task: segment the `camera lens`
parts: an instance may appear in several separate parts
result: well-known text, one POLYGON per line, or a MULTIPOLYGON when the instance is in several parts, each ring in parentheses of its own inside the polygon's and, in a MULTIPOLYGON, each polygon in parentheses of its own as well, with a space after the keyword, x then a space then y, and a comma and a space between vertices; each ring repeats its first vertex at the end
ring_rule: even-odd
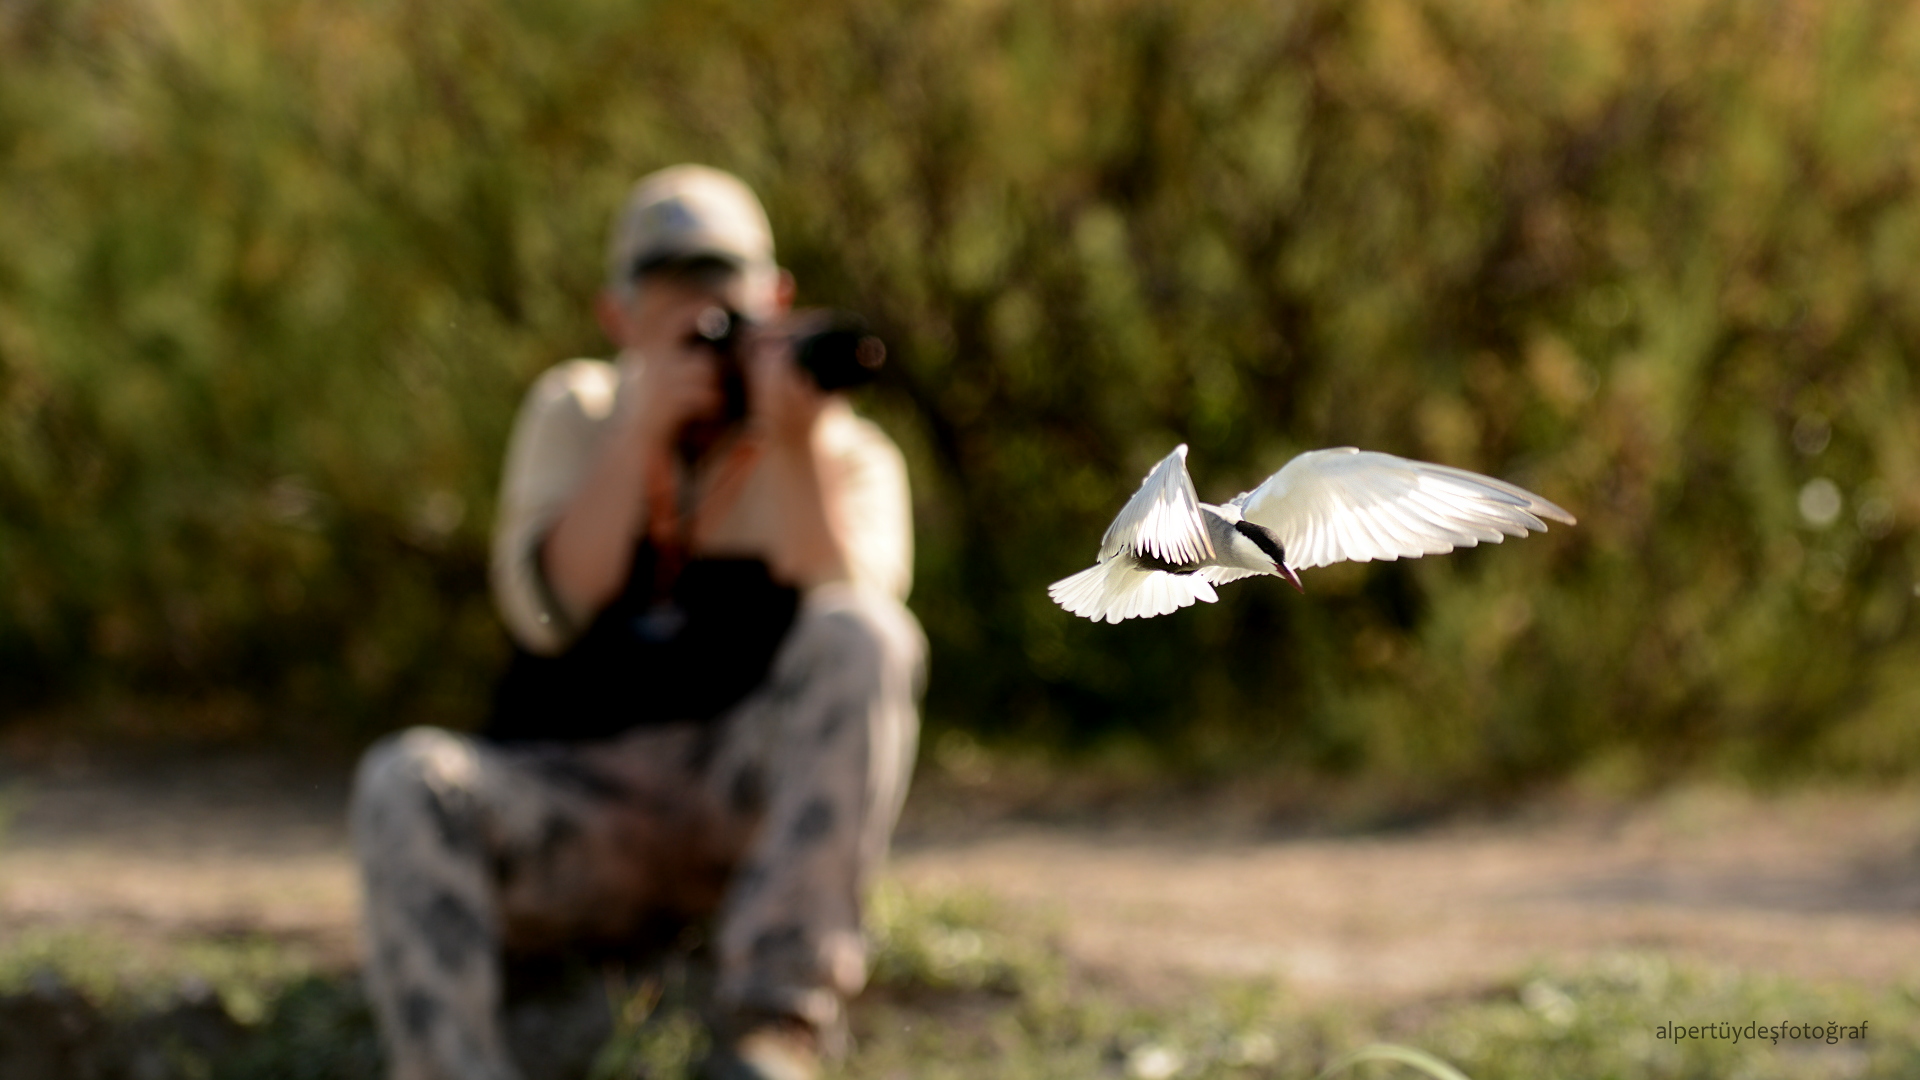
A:
POLYGON ((877 378, 886 356, 885 346, 879 338, 868 332, 863 324, 849 320, 808 335, 796 342, 796 357, 801 367, 810 373, 820 388, 829 391, 850 389, 868 384, 877 378))
POLYGON ((725 308, 716 305, 705 308, 695 318, 695 331, 698 338, 716 344, 727 341, 734 335, 737 317, 725 308))

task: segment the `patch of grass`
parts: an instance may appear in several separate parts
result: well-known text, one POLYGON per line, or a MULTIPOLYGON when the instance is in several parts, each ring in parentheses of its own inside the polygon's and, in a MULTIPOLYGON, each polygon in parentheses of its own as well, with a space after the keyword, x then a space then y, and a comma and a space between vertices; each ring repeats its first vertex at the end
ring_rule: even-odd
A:
POLYGON ((250 1035, 237 1050, 220 1061, 212 1074, 215 1080, 349 1080, 382 1076, 385 1068, 373 1019, 355 977, 310 975, 280 986, 270 999, 262 1020, 251 1027, 250 1035))
POLYGON ((1620 954, 1576 965, 1542 965, 1483 995, 1394 1009, 1302 1005, 1279 982, 1198 981, 1178 997, 1149 1001, 1070 966, 1045 923, 1028 922, 978 896, 881 892, 874 906, 876 949, 873 984, 854 1011, 858 1050, 843 1068, 845 1077, 1123 1077, 1135 1080, 1349 1076, 1364 1080, 1447 1075, 1447 1067, 1475 1080, 1536 1080, 1541 1077, 1635 1080, 1687 1080, 1741 1076, 1808 1080, 1920 1076, 1920 986, 1878 992, 1674 965, 1654 953, 1620 954), (1661 1039, 1660 1026, 1819 1024, 1821 1039, 1661 1039), (1865 1028, 1865 1038, 1827 1040, 1828 1024, 1865 1028))
MULTIPOLYGON (((15 1028, 52 1018, 55 1031, 27 1033, 44 1038, 38 1051, 9 1046, 8 1052, 62 1062, 73 1075, 184 1080, 338 1080, 380 1075, 374 1028, 354 975, 319 971, 297 946, 263 937, 211 937, 179 941, 156 941, 99 929, 24 932, 0 945, 0 1009, 15 1028)), ((0 1052, 0 1073, 10 1059, 0 1052)))
POLYGON ((1058 994, 1064 973, 1060 952, 1051 942, 1045 925, 1018 925, 983 892, 921 893, 887 882, 875 890, 868 906, 868 923, 872 937, 871 983, 892 993, 983 993, 1008 997, 1052 996, 1058 994))
MULTIPOLYGON (((1807 1080, 1892 1080, 1920 1075, 1920 986, 1875 992, 1675 965, 1654 954, 1623 954, 1576 965, 1543 965, 1483 994, 1391 1009, 1303 1004, 1276 982, 1196 981, 1174 993, 1133 991, 1069 963, 1051 926, 968 893, 915 892, 889 885, 877 892, 870 910, 875 944, 870 988, 852 1009, 856 1050, 837 1070, 843 1080, 1080 1077, 1131 1080, 1258 1080, 1450 1078, 1449 1067, 1472 1079, 1695 1080, 1738 1076, 1807 1080), (1662 1038, 1660 1026, 1818 1024, 1821 1038, 1662 1038), (1866 1029, 1864 1038, 1826 1037, 1829 1024, 1866 1029)), ((320 1080, 379 1074, 373 1024, 354 977, 316 973, 273 942, 197 942, 141 952, 98 934, 25 935, 0 947, 0 992, 14 993, 49 975, 80 989, 134 1033, 166 1004, 165 989, 195 982, 212 988, 243 1034, 168 1074, 230 1080, 320 1080)), ((678 961, 625 981, 608 977, 615 1029, 589 1070, 591 1080, 680 1078, 708 1047, 700 1010, 704 984, 695 967, 678 961)))
POLYGON ((287 986, 314 974, 311 961, 300 949, 264 936, 208 937, 176 942, 131 939, 103 929, 26 930, 0 948, 0 994, 17 993, 48 976, 83 993, 91 1002, 108 1011, 133 1012, 153 1008, 173 999, 214 996, 235 1020, 245 1025, 263 1022, 273 999, 287 986))
POLYGON ((1420 1025, 1422 1041, 1480 1080, 1544 1076, 1671 1080, 1739 1076, 1795 1078, 1893 1078, 1920 1075, 1920 998, 1913 987, 1876 993, 1857 988, 1821 986, 1785 979, 1673 966, 1656 955, 1628 953, 1578 967, 1542 968, 1517 981, 1511 990, 1488 999, 1442 1010, 1420 1025), (1716 1028, 1709 1037, 1675 1039, 1662 1036, 1662 1025, 1716 1028), (1763 1029, 1787 1024, 1790 1030, 1733 1035, 1751 1023, 1763 1029), (1820 1029, 1818 1038, 1794 1037, 1791 1026, 1820 1029), (1849 1038, 1846 1028, 1864 1028, 1861 1038, 1849 1038))
POLYGON ((634 1080, 683 1076, 706 1055, 710 1045, 709 1035, 698 1015, 698 1005, 686 997, 668 998, 660 980, 648 980, 631 992, 616 1019, 615 1031, 593 1062, 588 1080, 634 1080))

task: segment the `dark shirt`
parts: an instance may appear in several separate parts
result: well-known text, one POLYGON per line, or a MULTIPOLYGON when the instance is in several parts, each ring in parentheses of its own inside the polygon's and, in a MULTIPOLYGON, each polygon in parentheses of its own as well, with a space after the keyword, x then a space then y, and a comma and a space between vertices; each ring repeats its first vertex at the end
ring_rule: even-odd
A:
POLYGON ((548 658, 517 648, 496 692, 493 709, 482 734, 501 742, 574 741, 614 737, 633 728, 670 722, 712 720, 733 707, 767 679, 775 655, 797 615, 799 590, 774 582, 764 561, 747 558, 690 560, 664 588, 658 583, 657 558, 651 542, 640 544, 625 588, 565 653, 548 658))

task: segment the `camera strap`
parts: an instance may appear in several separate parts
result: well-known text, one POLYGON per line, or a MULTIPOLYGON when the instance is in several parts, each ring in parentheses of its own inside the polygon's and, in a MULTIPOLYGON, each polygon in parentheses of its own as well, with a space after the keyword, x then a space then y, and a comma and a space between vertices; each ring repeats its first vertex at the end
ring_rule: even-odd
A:
POLYGON ((656 550, 654 598, 664 604, 687 561, 692 542, 737 500, 760 454, 760 443, 749 433, 740 434, 714 469, 705 493, 697 502, 690 500, 691 489, 684 493, 667 455, 655 458, 648 477, 648 536, 656 550), (683 509, 683 493, 689 497, 683 509))

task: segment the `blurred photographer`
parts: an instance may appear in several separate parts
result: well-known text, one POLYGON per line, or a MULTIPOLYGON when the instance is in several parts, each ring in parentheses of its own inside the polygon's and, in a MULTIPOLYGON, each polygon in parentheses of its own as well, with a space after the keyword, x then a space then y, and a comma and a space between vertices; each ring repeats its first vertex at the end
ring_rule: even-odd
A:
POLYGON ((862 892, 886 850, 914 760, 925 641, 903 603, 911 578, 911 532, 905 468, 894 444, 821 383, 810 322, 791 314, 792 278, 776 266, 765 211, 739 179, 706 167, 676 166, 641 180, 614 225, 598 316, 619 354, 613 362, 575 360, 546 371, 526 397, 509 446, 494 544, 492 587, 517 649, 483 738, 415 728, 370 749, 358 775, 351 815, 365 883, 368 981, 397 1080, 493 1080, 518 1076, 501 1043, 501 956, 588 942, 643 948, 687 924, 710 919, 718 971, 709 1077, 804 1079, 844 1042, 844 1002, 865 983, 862 892))

